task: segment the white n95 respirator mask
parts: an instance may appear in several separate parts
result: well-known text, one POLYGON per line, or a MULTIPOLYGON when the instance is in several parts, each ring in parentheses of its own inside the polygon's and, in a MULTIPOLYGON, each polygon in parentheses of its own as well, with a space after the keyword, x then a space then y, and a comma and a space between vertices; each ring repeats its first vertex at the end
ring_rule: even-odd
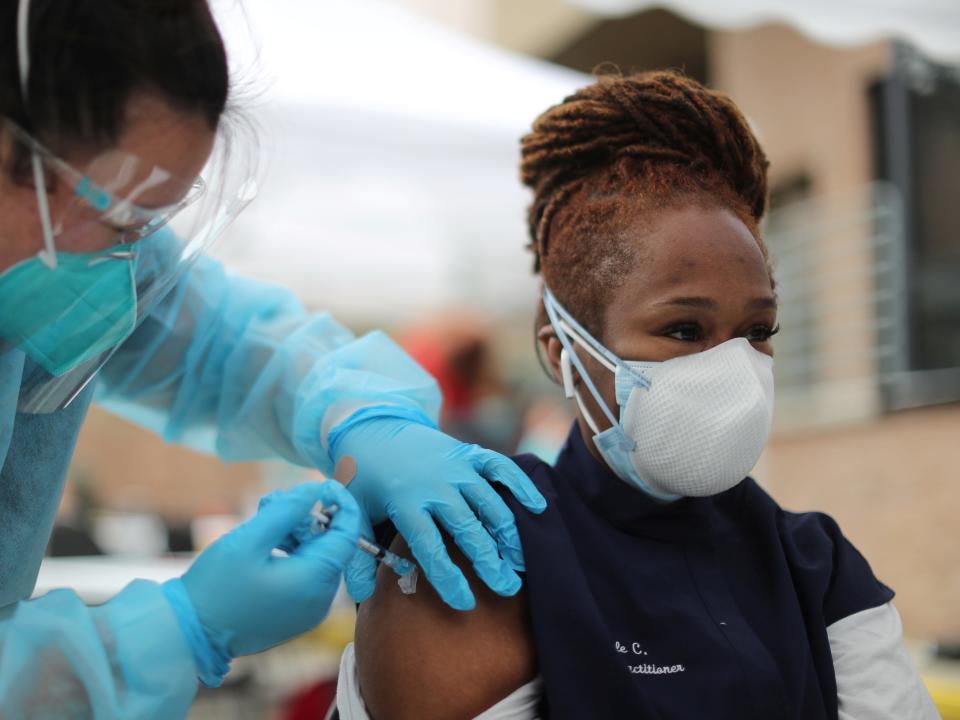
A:
POLYGON ((547 314, 563 348, 561 355, 562 380, 567 397, 575 398, 585 420, 594 432, 593 441, 611 470, 623 480, 663 502, 690 496, 708 496, 721 493, 738 484, 754 467, 768 439, 772 422, 774 389, 771 357, 756 350, 745 338, 735 338, 705 351, 660 362, 625 361, 616 356, 589 334, 545 288, 544 301, 547 314), (592 382, 576 352, 574 342, 614 374, 619 417, 614 416, 592 382), (572 381, 574 367, 612 425, 601 432, 572 381))

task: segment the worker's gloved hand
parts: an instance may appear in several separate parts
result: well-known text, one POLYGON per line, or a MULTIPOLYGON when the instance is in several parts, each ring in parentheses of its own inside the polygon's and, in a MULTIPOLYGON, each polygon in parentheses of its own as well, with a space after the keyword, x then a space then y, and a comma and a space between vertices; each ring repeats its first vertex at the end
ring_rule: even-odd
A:
POLYGON ((277 645, 316 626, 325 616, 339 586, 342 570, 357 551, 361 512, 348 491, 334 481, 304 483, 274 497, 257 514, 206 549, 181 578, 164 584, 164 592, 176 613, 196 659, 201 680, 208 686, 218 686, 233 657, 255 653, 277 645), (287 558, 271 554, 304 520, 318 500, 325 506, 339 505, 329 529, 299 544, 287 558))
MULTIPOLYGON (((513 462, 498 453, 462 443, 433 428, 398 418, 382 417, 361 421, 341 433, 331 433, 330 452, 335 462, 347 455, 355 457, 358 471, 349 488, 366 514, 365 522, 376 524, 389 519, 407 542, 418 563, 445 602, 455 609, 468 610, 476 606, 466 578, 448 557, 438 525, 448 533, 473 564, 478 576, 494 591, 505 596, 516 594, 522 584, 516 572, 524 568, 520 540, 512 512, 489 483, 503 483, 531 512, 543 512, 547 503, 531 481, 513 462)), ((368 554, 357 553, 346 572, 347 590, 359 602, 373 594, 376 564, 368 554)), ((361 532, 371 533, 367 524, 361 532)))

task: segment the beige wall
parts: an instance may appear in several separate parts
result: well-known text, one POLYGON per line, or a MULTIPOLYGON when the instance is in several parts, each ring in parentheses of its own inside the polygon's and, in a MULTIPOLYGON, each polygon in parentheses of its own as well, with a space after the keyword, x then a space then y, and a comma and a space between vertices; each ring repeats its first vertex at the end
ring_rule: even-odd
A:
MULTIPOLYGON (((778 434, 770 445, 758 474, 781 504, 792 510, 822 510, 834 516, 844 531, 870 561, 877 575, 895 590, 908 635, 930 639, 960 635, 960 498, 960 461, 951 454, 960 438, 960 404, 884 415, 868 399, 842 395, 834 378, 826 378, 811 393, 822 390, 847 406, 837 413, 862 418, 857 422, 778 434)), ((771 186, 802 173, 810 176, 813 196, 839 196, 873 180, 871 127, 867 87, 889 68, 890 50, 885 43, 850 49, 829 48, 809 41, 788 27, 769 26, 750 30, 712 33, 708 42, 712 83, 732 96, 755 125, 771 163, 771 186)), ((839 309, 818 328, 820 342, 868 347, 873 338, 855 329, 868 326, 869 317, 858 323, 850 320, 851 297, 871 292, 869 285, 855 287, 828 284, 826 291, 838 293, 837 300, 816 298, 839 309)), ((854 265, 871 263, 868 243, 846 260, 854 265)), ((811 237, 811 251, 825 257, 831 248, 816 246, 816 237, 811 237)), ((854 374, 873 388, 870 367, 854 374)), ((835 244, 837 236, 820 239, 835 244)), ((857 238, 844 238, 853 246, 857 238)))
POLYGON ((560 0, 492 0, 495 20, 492 28, 493 32, 487 39, 511 50, 546 57, 552 57, 567 43, 573 40, 594 22, 594 18, 588 13, 560 0))
POLYGON ((761 480, 783 506, 792 510, 822 510, 834 516, 847 536, 869 560, 877 576, 898 592, 896 601, 908 634, 918 638, 960 637, 960 483, 960 404, 919 410, 889 414, 874 421, 774 439, 766 454, 761 480))
POLYGON ((748 30, 711 32, 708 42, 711 84, 730 94, 755 125, 767 154, 773 160, 770 172, 771 184, 801 172, 808 172, 814 180, 813 195, 833 194, 872 180, 870 125, 866 90, 870 81, 880 76, 890 64, 889 46, 884 43, 846 49, 832 48, 812 42, 790 28, 778 24, 748 30))
POLYGON ((196 514, 240 513, 258 492, 260 484, 259 466, 253 463, 226 465, 216 459, 164 442, 156 436, 112 416, 97 407, 92 407, 81 433, 70 470, 70 479, 88 484, 100 506, 112 510, 157 512, 170 521, 183 521, 196 514))
POLYGON ((513 51, 543 57, 551 57, 596 21, 590 13, 579 9, 562 0, 400 0, 406 5, 434 21, 456 30, 513 51))
POLYGON ((433 21, 438 22, 456 30, 482 38, 488 38, 493 32, 495 21, 493 4, 484 0, 401 0, 409 8, 428 17, 433 21))

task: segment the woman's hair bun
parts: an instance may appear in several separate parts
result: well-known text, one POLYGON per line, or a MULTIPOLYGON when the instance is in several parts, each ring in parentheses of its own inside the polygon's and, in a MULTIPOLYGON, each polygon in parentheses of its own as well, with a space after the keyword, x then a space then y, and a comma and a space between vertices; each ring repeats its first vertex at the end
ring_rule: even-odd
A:
POLYGON ((535 247, 540 247, 554 210, 570 195, 579 180, 628 157, 646 166, 670 164, 684 168, 691 174, 707 176, 720 181, 757 223, 766 211, 768 162, 745 117, 729 98, 675 71, 657 71, 626 75, 604 75, 539 116, 522 142, 521 179, 535 194, 530 216, 530 234, 535 247))

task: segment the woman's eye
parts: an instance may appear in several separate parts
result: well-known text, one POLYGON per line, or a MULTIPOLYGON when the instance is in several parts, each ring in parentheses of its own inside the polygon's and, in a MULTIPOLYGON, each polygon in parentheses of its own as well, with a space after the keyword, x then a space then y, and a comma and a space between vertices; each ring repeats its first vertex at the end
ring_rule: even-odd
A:
POLYGON ((665 334, 669 337, 686 342, 695 342, 702 339, 702 332, 700 326, 695 323, 683 323, 671 327, 665 334))
POLYGON ((777 325, 771 328, 771 327, 764 325, 759 325, 750 329, 745 337, 751 342, 766 342, 779 332, 781 326, 777 325))

